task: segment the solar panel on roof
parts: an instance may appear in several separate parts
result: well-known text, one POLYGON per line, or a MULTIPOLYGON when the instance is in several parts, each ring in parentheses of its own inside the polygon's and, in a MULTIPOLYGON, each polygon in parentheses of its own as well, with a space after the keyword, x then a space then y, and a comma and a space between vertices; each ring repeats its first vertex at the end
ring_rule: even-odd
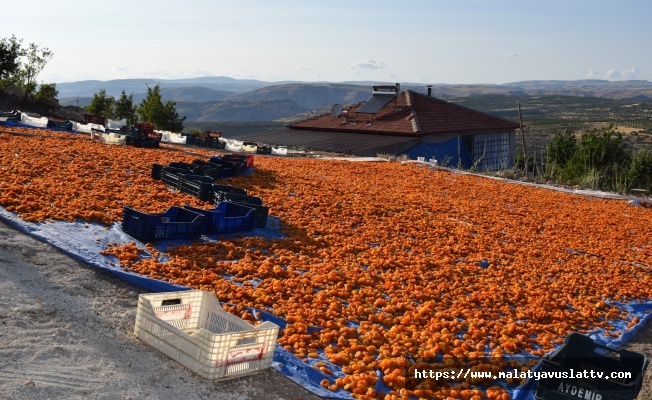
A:
POLYGON ((355 112, 359 113, 370 114, 374 114, 381 110, 386 105, 391 101, 395 99, 396 97, 393 92, 388 94, 374 94, 370 100, 369 100, 355 112))

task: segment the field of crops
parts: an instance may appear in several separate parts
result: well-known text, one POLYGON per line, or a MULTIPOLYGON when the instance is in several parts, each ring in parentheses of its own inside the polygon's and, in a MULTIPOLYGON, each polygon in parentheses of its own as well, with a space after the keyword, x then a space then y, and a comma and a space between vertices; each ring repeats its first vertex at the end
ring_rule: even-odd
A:
MULTIPOLYGON (((366 163, 327 160, 256 157, 254 174, 230 178, 228 182, 264 199, 287 237, 273 240, 251 237, 198 242, 169 249, 164 255, 147 245, 154 258, 140 259, 143 249, 134 244, 108 247, 105 253, 117 256, 124 269, 158 279, 214 292, 229 312, 255 323, 260 309, 289 321, 277 343, 324 374, 323 386, 333 390, 344 389, 357 398, 377 399, 420 398, 507 399, 506 384, 466 379, 422 382, 418 387, 404 371, 436 358, 450 368, 470 366, 478 370, 500 371, 512 367, 509 358, 524 353, 538 358, 562 342, 569 333, 599 330, 612 337, 640 322, 617 304, 652 299, 652 211, 619 201, 585 197, 421 167, 388 162, 366 163)), ((151 164, 193 160, 198 156, 171 149, 145 149, 109 146, 69 134, 45 138, 41 132, 22 129, 20 133, 37 133, 32 137, 0 133, 0 205, 27 221, 82 220, 108 224, 120 220, 123 205, 158 213, 170 206, 188 204, 211 209, 211 204, 168 190, 162 182, 150 179, 151 164)))

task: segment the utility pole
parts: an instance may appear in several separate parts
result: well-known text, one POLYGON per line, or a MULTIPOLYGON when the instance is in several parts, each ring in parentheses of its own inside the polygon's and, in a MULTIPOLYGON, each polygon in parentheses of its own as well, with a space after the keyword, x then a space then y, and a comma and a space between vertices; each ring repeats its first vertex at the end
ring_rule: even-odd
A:
POLYGON ((521 104, 519 101, 518 105, 519 115, 522 144, 524 163, 525 173, 527 177, 528 174, 528 162, 526 149, 524 135, 522 116, 521 109, 521 104))

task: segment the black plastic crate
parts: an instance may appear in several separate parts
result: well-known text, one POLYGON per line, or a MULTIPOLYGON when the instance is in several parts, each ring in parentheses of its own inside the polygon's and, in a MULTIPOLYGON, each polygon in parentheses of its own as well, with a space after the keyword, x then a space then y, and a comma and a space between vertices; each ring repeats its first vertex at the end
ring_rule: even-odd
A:
POLYGON ((158 148, 160 143, 160 140, 158 140, 150 138, 143 138, 138 147, 145 148, 158 148))
POLYGON ((65 131, 72 131, 72 122, 70 121, 60 122, 49 119, 47 125, 48 128, 53 129, 65 131))
POLYGON ((194 196, 203 201, 211 201, 213 179, 209 177, 189 174, 179 175, 179 189, 183 192, 194 196))
POLYGON ((189 163, 181 162, 172 162, 168 164, 169 167, 176 168, 186 168, 190 169, 194 168, 194 165, 189 163))
POLYGON ((188 168, 178 167, 164 166, 163 168, 162 166, 162 171, 167 171, 167 172, 179 175, 180 174, 193 174, 192 170, 188 168))
POLYGON ((160 172, 160 178, 165 184, 177 189, 180 189, 181 185, 181 180, 180 173, 171 168, 167 167, 163 167, 160 172))
POLYGON ((215 180, 221 178, 221 166, 216 164, 211 163, 201 160, 194 160, 191 165, 192 165, 197 174, 208 176, 215 180))
POLYGON ((206 234, 220 234, 233 233, 245 231, 250 231, 253 227, 255 210, 249 207, 234 203, 223 202, 216 205, 216 209, 206 210, 186 205, 185 208, 203 215, 205 218, 205 230, 206 234))
POLYGON ((20 123, 21 121, 21 113, 17 111, 13 110, 15 111, 7 112, 0 112, 0 117, 4 118, 8 118, 5 120, 8 122, 16 122, 20 123))
MULTIPOLYGON (((122 134, 126 134, 126 144, 136 147, 143 148, 158 148, 160 141, 155 139, 145 137, 137 136, 137 134, 132 131, 125 131, 113 130, 122 134)), ((111 130, 107 130, 108 133, 111 130)))
POLYGON ((244 169, 248 168, 248 159, 246 155, 226 155, 221 158, 221 159, 225 161, 231 162, 242 167, 242 168, 244 172, 244 169))
POLYGON ((152 163, 152 168, 151 177, 155 180, 161 180, 161 172, 163 168, 163 166, 159 164, 154 163, 153 165, 152 163))
POLYGON ((215 184, 213 184, 213 191, 216 192, 230 193, 243 195, 247 195, 247 193, 246 189, 235 187, 231 185, 215 184))
POLYGON ((216 139, 215 139, 211 142, 210 146, 211 148, 218 149, 225 149, 226 143, 226 142, 216 139))
POLYGON ((192 239, 197 238, 204 233, 205 225, 205 217, 201 214, 195 212, 181 207, 170 207, 165 213, 159 214, 153 214, 141 212, 127 206, 123 206, 122 226, 122 230, 128 234, 143 242, 148 242, 167 239, 192 239))
POLYGON ((193 141, 193 145, 201 147, 207 147, 207 140, 203 138, 201 138, 195 137, 193 141))
POLYGON ((218 192, 213 192, 213 199, 215 205, 221 202, 230 202, 254 208, 256 212, 254 216, 254 226, 264 228, 267 222, 269 207, 262 204, 262 199, 258 197, 232 193, 218 192))
POLYGON ((271 154, 272 148, 268 146, 259 146, 257 150, 257 154, 271 154))
POLYGON ((221 171, 220 178, 227 178, 231 176, 235 176, 241 174, 245 169, 240 168, 237 163, 227 161, 223 160, 219 157, 212 157, 208 162, 221 166, 221 171))
POLYGON ((538 382, 535 397, 541 400, 568 400, 575 399, 630 400, 636 398, 641 388, 643 376, 648 364, 647 357, 641 354, 625 350, 619 350, 595 343, 590 337, 576 333, 571 333, 559 349, 543 358, 541 372, 564 374, 560 376, 542 378, 538 382), (621 378, 614 376, 609 376, 613 373, 631 376, 621 378), (585 376, 585 370, 589 375, 585 376), (591 372, 595 374, 591 377, 591 372), (603 373, 603 377, 598 376, 603 373))
POLYGON ((231 172, 231 176, 237 176, 242 174, 246 169, 246 160, 238 159, 225 159, 221 157, 217 157, 213 156, 208 162, 214 163, 220 165, 224 168, 230 168, 231 172))
POLYGON ((227 154, 222 157, 223 160, 227 160, 227 161, 243 163, 245 168, 248 168, 253 167, 254 163, 254 155, 250 154, 227 154))

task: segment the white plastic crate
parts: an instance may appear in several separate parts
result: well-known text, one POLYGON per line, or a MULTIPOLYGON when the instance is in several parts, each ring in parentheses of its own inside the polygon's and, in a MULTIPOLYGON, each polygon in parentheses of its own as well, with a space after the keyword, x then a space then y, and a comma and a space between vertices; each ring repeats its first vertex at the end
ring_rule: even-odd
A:
POLYGON ((242 142, 232 141, 234 142, 226 142, 225 145, 225 150, 227 151, 238 152, 242 151, 242 142))
POLYGON ((97 138, 99 142, 107 144, 124 145, 126 144, 126 135, 121 135, 114 132, 107 133, 97 132, 92 133, 91 139, 97 138))
POLYGON ((233 378, 258 372, 271 366, 277 338, 279 327, 271 322, 265 322, 258 326, 254 326, 224 311, 214 294, 197 290, 139 295, 135 329, 135 336, 196 373, 204 379, 213 381, 233 378))
POLYGON ((242 151, 246 152, 255 153, 257 152, 258 146, 256 145, 244 145, 243 143, 242 147, 242 151))
POLYGON ((273 148, 272 146, 271 153, 273 155, 287 155, 288 150, 287 147, 281 146, 277 146, 279 147, 274 146, 273 148))

